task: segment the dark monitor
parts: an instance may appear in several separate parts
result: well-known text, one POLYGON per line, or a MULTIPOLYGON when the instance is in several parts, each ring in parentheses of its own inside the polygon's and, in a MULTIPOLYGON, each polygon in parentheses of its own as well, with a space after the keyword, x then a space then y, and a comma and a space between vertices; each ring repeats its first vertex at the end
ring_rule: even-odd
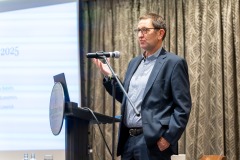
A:
POLYGON ((60 82, 62 84, 64 91, 65 98, 65 102, 70 102, 70 99, 68 91, 67 86, 65 75, 64 73, 60 73, 60 74, 53 76, 54 81, 55 83, 60 82))

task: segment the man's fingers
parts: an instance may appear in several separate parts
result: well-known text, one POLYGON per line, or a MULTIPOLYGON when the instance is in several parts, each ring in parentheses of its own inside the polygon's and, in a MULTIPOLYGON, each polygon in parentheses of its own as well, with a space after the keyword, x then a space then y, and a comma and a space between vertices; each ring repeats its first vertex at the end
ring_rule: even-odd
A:
POLYGON ((158 140, 157 144, 160 151, 164 151, 166 149, 170 146, 169 142, 168 142, 163 138, 162 137, 158 140))

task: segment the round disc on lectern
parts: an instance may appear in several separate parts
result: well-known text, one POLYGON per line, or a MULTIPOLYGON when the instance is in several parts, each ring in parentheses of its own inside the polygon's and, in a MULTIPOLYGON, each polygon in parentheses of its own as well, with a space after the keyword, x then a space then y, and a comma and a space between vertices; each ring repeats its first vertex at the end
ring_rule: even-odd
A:
POLYGON ((64 111, 65 101, 64 92, 62 84, 59 82, 58 82, 54 84, 51 94, 50 101, 49 114, 50 124, 51 130, 54 135, 58 135, 60 132, 62 127, 64 115, 64 111))

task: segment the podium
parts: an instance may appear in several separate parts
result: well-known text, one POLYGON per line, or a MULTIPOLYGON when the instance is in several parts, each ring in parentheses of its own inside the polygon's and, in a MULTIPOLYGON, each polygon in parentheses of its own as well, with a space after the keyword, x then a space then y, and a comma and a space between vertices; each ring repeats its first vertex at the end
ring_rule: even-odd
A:
MULTIPOLYGON (((95 124, 96 122, 90 111, 80 108, 78 108, 76 103, 72 102, 68 102, 70 103, 65 103, 65 117, 64 115, 65 123, 65 154, 66 160, 87 160, 89 159, 88 146, 88 129, 90 124, 95 124)), ((100 123, 106 124, 107 123, 119 122, 119 119, 118 119, 94 112, 95 115, 100 123)))
POLYGON ((62 124, 65 119, 65 160, 89 160, 88 145, 88 129, 90 124, 100 123, 102 124, 119 122, 121 120, 114 117, 110 117, 99 113, 94 112, 90 112, 87 108, 80 108, 77 103, 71 102, 69 96, 66 82, 64 73, 62 73, 54 76, 54 81, 55 83, 52 90, 50 100, 49 115, 50 125, 52 132, 55 136, 61 132, 62 124), (94 115, 96 118, 95 120, 94 115))

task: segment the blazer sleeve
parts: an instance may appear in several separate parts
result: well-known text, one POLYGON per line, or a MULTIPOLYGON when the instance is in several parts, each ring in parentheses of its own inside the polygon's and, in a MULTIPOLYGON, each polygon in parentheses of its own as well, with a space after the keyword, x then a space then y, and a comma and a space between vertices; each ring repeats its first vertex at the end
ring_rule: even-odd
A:
POLYGON ((191 102, 190 85, 188 71, 187 63, 184 59, 180 59, 175 65, 172 72, 171 81, 171 88, 173 99, 174 110, 173 113, 170 118, 169 126, 165 133, 164 132, 163 136, 170 144, 175 144, 180 138, 186 127, 188 121, 191 108, 192 104, 191 102))
MULTIPOLYGON (((123 95, 123 93, 120 87, 117 83, 116 81, 115 86, 115 92, 116 90, 115 96, 116 100, 120 102, 121 103, 122 103, 123 95)), ((104 78, 103 80, 103 84, 107 92, 112 96, 112 87, 111 80, 104 78)))

